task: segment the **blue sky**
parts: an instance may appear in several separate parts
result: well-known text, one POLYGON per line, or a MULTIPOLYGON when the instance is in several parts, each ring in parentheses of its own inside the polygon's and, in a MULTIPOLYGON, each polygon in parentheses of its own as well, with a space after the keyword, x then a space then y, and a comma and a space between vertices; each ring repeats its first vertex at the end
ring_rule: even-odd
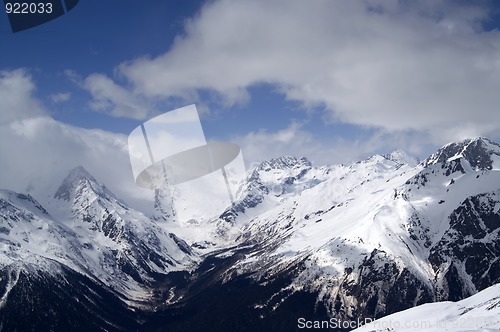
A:
MULTIPOLYGON (((55 120, 57 124, 35 124, 41 126, 58 126, 62 134, 75 130, 86 139, 73 140, 75 153, 67 163, 86 163, 99 170, 98 162, 79 160, 81 155, 95 156, 94 152, 77 150, 98 129, 102 134, 122 141, 136 126, 157 114, 194 103, 202 113, 202 122, 207 138, 230 140, 240 145, 248 163, 284 154, 305 155, 318 164, 347 162, 401 148, 422 159, 446 142, 481 135, 500 141, 500 95, 497 90, 500 85, 500 5, 495 1, 405 1, 389 0, 337 1, 257 0, 253 1, 135 0, 80 1, 72 11, 46 24, 18 33, 11 33, 5 12, 0 13, 0 98, 4 101, 0 111, 0 125, 6 126, 4 132, 31 138, 27 131, 36 127, 29 119, 44 117, 55 120)), ((58 155, 57 137, 37 137, 37 149, 47 146, 58 155)))

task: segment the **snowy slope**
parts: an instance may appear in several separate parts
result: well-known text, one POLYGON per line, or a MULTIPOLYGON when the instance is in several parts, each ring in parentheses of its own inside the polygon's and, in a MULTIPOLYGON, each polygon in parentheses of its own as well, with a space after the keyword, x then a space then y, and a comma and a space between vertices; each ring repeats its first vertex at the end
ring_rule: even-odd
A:
POLYGON ((355 332, 370 331, 451 331, 457 332, 462 331, 500 331, 500 283, 486 289, 472 296, 457 302, 440 302, 420 305, 420 306, 390 315, 367 324, 354 330, 355 332))
POLYGON ((0 263, 3 267, 19 263, 40 263, 40 267, 43 268, 44 259, 53 260, 81 271, 84 258, 80 253, 79 244, 74 233, 70 229, 54 221, 45 209, 30 196, 6 190, 0 190, 0 240, 1 246, 0 253, 1 257, 0 263))

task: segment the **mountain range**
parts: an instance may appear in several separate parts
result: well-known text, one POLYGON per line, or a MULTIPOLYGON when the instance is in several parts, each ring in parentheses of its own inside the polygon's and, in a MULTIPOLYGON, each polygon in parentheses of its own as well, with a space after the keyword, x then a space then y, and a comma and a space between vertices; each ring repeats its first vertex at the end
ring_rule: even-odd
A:
MULTIPOLYGON (((172 216, 171 197, 160 191, 155 192, 156 213, 151 217, 131 208, 80 166, 71 170, 45 207, 29 194, 0 190, 0 328, 6 330, 90 331, 94 330, 209 331, 288 331, 301 330, 301 322, 370 321, 384 317, 414 317, 432 306, 458 301, 474 308, 469 316, 500 307, 497 285, 500 281, 500 145, 480 137, 447 144, 420 163, 402 151, 379 155, 348 165, 315 166, 305 157, 280 157, 263 162, 250 170, 233 203, 212 220, 167 222, 172 216)), ((340 327, 325 326, 323 330, 351 330, 340 327)), ((487 328, 500 328, 497 320, 487 328)))

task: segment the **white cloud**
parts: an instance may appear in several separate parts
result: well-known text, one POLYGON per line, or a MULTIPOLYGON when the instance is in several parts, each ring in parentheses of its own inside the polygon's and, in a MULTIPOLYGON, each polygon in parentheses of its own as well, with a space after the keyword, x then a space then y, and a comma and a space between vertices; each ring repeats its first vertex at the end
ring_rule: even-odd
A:
POLYGON ((122 117, 143 120, 159 113, 154 106, 155 98, 146 98, 115 82, 114 80, 103 74, 96 73, 91 74, 84 78, 76 71, 72 69, 66 69, 63 74, 75 84, 81 88, 88 91, 91 95, 91 99, 89 105, 92 110, 104 113, 114 117, 122 117))
POLYGON ((435 146, 432 142, 432 137, 415 131, 394 131, 378 130, 366 136, 353 139, 345 138, 334 133, 328 138, 320 138, 304 129, 302 124, 293 121, 288 127, 272 132, 263 130, 252 132, 240 137, 235 137, 233 141, 239 143, 248 166, 254 163, 284 155, 305 156, 317 166, 342 163, 347 164, 361 160, 375 154, 382 154, 389 153, 397 149, 402 149, 416 158, 426 158, 430 153, 434 152, 435 146))
POLYGON ((0 117, 0 124, 9 122, 15 119, 20 119, 32 116, 42 115, 46 113, 43 107, 37 99, 33 95, 36 89, 31 76, 26 69, 9 70, 4 70, 0 71, 0 100, 1 104, 0 117))
POLYGON ((71 97, 71 93, 67 92, 62 92, 58 93, 52 94, 50 96, 51 101, 55 103, 60 103, 68 101, 71 97))
POLYGON ((317 142, 311 143, 313 139, 311 135, 301 129, 301 125, 297 123, 292 123, 286 128, 273 132, 262 130, 248 133, 244 136, 234 138, 233 141, 239 144, 243 152, 243 156, 248 164, 265 160, 284 155, 301 155, 311 157, 315 154, 315 150, 319 148, 317 142))
POLYGON ((54 194, 64 178, 72 168, 82 165, 99 180, 105 183, 117 196, 138 209, 147 210, 153 207, 153 193, 137 186, 134 181, 128 155, 127 141, 125 136, 100 130, 79 128, 64 124, 45 116, 12 121, 10 124, 0 125, 0 163, 2 167, 0 174, 0 187, 24 193, 30 187, 35 198, 44 203, 54 194))
POLYGON ((92 74, 87 77, 83 83, 84 88, 90 92, 93 98, 89 106, 94 110, 106 112, 115 117, 126 117, 136 119, 144 119, 149 115, 154 113, 154 109, 145 101, 136 96, 128 90, 115 83, 114 81, 102 74, 92 74))
POLYGON ((418 3, 402 1, 268 1, 264 0, 246 1, 221 0, 208 3, 197 16, 186 22, 185 34, 178 37, 168 52, 156 58, 141 58, 121 64, 118 71, 132 84, 134 93, 157 98, 192 95, 201 90, 215 91, 227 105, 248 98, 247 87, 263 82, 275 84, 286 98, 300 101, 307 105, 324 105, 336 121, 369 126, 395 132, 417 130, 427 133, 440 143, 444 140, 460 138, 464 122, 480 135, 489 135, 500 129, 500 93, 500 31, 481 31, 481 22, 489 17, 488 10, 475 5, 445 1, 423 1, 418 3))
MULTIPOLYGON (((24 69, 9 70, 0 71, 0 163, 1 167, 0 178, 0 188, 23 192, 29 187, 34 187, 32 194, 43 202, 47 201, 47 196, 53 195, 63 179, 74 166, 83 165, 89 172, 102 181, 121 198, 141 210, 152 208, 152 193, 136 186, 132 174, 128 153, 126 136, 95 129, 83 129, 61 123, 49 117, 43 105, 35 95, 36 85, 28 71, 24 69)), ((64 99, 68 97, 56 94, 56 99, 64 99)))

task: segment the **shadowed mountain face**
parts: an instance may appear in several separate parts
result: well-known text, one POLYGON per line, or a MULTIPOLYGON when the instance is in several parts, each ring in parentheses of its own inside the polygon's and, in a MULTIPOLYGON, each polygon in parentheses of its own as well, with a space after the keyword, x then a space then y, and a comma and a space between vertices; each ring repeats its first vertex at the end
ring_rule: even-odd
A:
POLYGON ((156 214, 150 217, 130 208, 80 166, 72 170, 56 192, 51 207, 43 207, 29 195, 0 190, 0 297, 0 318, 4 328, 27 330, 40 326, 47 330, 78 330, 82 325, 97 330, 217 331, 222 330, 245 331, 266 330, 289 331, 298 329, 298 320, 352 320, 377 318, 428 302, 463 299, 500 282, 500 146, 484 137, 448 144, 419 164, 400 150, 383 156, 377 155, 351 165, 313 166, 306 158, 282 157, 265 162, 251 170, 232 206, 221 212, 219 218, 203 223, 164 222, 172 218, 171 197, 157 192, 155 198, 156 214), (204 227, 202 242, 197 227, 204 227))
POLYGON ((467 139, 463 141, 448 144, 443 147, 424 161, 425 166, 432 164, 440 163, 442 164, 452 159, 461 157, 467 161, 470 165, 473 168, 481 170, 492 170, 494 161, 500 157, 500 145, 485 138, 476 138, 474 139, 467 139))

